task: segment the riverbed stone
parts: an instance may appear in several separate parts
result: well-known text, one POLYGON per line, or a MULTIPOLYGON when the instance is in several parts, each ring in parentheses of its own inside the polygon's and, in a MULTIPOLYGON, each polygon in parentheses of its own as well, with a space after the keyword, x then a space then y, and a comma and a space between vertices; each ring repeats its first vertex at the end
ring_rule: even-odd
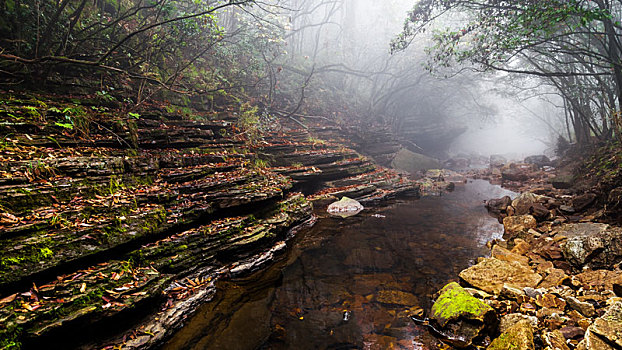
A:
POLYGON ((401 305, 409 307, 419 305, 419 299, 413 294, 397 290, 383 290, 378 292, 375 296, 375 300, 379 302, 384 304, 401 305))
POLYGON ((570 296, 569 295, 566 299, 569 307, 579 312, 584 316, 589 317, 593 317, 596 313, 594 305, 588 302, 585 302, 581 301, 574 297, 570 296))
POLYGON ((529 214, 530 207, 531 207, 535 204, 537 204, 542 196, 537 195, 533 193, 527 192, 522 193, 512 201, 512 205, 516 211, 516 215, 522 215, 529 214))
POLYGON ((566 343, 566 340, 563 335, 558 329, 553 331, 544 333, 543 337, 542 337, 545 344, 550 350, 571 350, 566 343))
POLYGON ((496 326, 497 320, 495 311, 491 306, 474 297, 456 282, 452 282, 443 287, 439 292, 439 296, 432 307, 431 314, 431 319, 439 325, 442 332, 448 336, 446 340, 456 347, 462 348, 470 346, 474 339, 490 333, 496 326))
POLYGON ((495 245, 492 250, 492 257, 503 261, 510 262, 518 262, 524 265, 528 265, 529 261, 529 258, 518 254, 513 253, 510 251, 498 245, 495 245))
POLYGON ((578 269, 584 266, 588 266, 594 269, 605 268, 610 268, 622 258, 622 229, 612 227, 606 224, 595 223, 564 224, 557 235, 567 237, 567 239, 560 243, 563 255, 568 262, 578 269))
POLYGON ((609 307, 608 311, 601 317, 595 320, 588 330, 606 339, 611 343, 616 345, 617 347, 622 348, 622 302, 619 301, 609 307))
POLYGON ((505 331, 497 338, 493 340, 491 344, 487 348, 487 350, 506 350, 511 349, 530 350, 534 350, 534 341, 533 328, 529 320, 521 320, 505 331))
POLYGON ((528 234, 527 233, 529 229, 535 229, 537 226, 537 221, 533 216, 529 215, 521 215, 517 216, 508 216, 503 219, 504 233, 503 238, 509 241, 516 238, 526 238, 528 234))
POLYGON ((494 310, 489 305, 474 297, 463 288, 457 282, 451 282, 445 286, 439 291, 439 295, 432 308, 432 313, 431 317, 442 327, 446 326, 448 322, 461 318, 476 321, 483 322, 492 316, 494 317, 494 310))
POLYGON ((532 327, 536 328, 538 325, 538 317, 534 316, 525 315, 521 313, 511 313, 501 317, 499 328, 499 332, 503 333, 520 321, 526 320, 530 323, 532 327))
POLYGON ((532 270, 528 267, 517 262, 508 262, 493 258, 486 258, 477 264, 463 271, 459 274, 462 279, 469 284, 490 293, 499 294, 503 288, 504 284, 517 288, 522 289, 526 287, 535 287, 542 280, 542 276, 532 270))

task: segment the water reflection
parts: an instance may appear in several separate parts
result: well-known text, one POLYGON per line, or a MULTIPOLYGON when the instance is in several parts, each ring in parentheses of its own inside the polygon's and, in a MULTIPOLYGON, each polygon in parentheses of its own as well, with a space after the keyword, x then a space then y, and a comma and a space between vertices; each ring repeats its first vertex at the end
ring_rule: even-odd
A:
POLYGON ((483 200, 512 193, 480 180, 474 180, 443 196, 396 202, 392 205, 375 211, 364 211, 357 216, 345 219, 323 219, 309 231, 299 235, 287 256, 275 266, 246 280, 222 283, 220 287, 228 292, 219 294, 214 302, 204 305, 194 318, 166 345, 165 349, 388 349, 421 349, 436 348, 435 341, 426 331, 411 323, 407 316, 430 306, 432 294, 487 251, 484 246, 488 240, 502 237, 502 226, 484 210, 483 200))

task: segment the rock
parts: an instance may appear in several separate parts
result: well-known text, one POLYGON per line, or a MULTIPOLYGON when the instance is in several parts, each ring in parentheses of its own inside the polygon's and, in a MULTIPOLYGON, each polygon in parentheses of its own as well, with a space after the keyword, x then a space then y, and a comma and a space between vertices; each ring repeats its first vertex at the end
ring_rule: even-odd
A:
POLYGON ((506 350, 510 349, 533 350, 534 348, 534 341, 533 328, 529 320, 521 320, 508 329, 497 338, 493 340, 491 344, 487 348, 487 350, 506 350))
POLYGON ((533 164, 539 167, 549 166, 552 164, 550 160, 547 156, 543 155, 532 155, 534 156, 529 156, 525 158, 523 162, 529 164, 533 164))
POLYGON ((503 316, 500 321, 499 330, 500 333, 504 333, 506 331, 511 327, 517 323, 522 320, 526 320, 530 323, 533 328, 537 328, 538 324, 538 318, 534 316, 530 316, 519 313, 508 314, 503 316))
POLYGON ((560 331, 566 339, 576 339, 584 336, 585 332, 581 327, 567 326, 560 328, 560 331))
POLYGON ((543 340, 545 345, 551 350, 570 350, 562 333, 558 329, 550 332, 546 332, 543 336, 543 340))
POLYGON ((622 229, 610 227, 609 225, 597 223, 579 223, 575 224, 567 224, 562 227, 558 235, 562 235, 568 238, 566 241, 561 243, 562 252, 566 260, 576 268, 581 268, 584 266, 588 266, 594 269, 605 268, 610 268, 622 258, 622 229))
POLYGON ((543 294, 543 290, 541 289, 535 289, 531 287, 526 287, 522 289, 528 297, 535 299, 539 296, 543 294))
POLYGON ((544 294, 536 296, 536 305, 545 308, 564 310, 566 306, 566 301, 557 297, 549 293, 544 294))
POLYGON ((596 319, 593 324, 589 327, 589 331, 604 338, 609 342, 616 345, 618 348, 622 348, 622 302, 619 301, 609 307, 608 311, 603 316, 596 319))
POLYGON ((511 205, 512 203, 512 199, 508 196, 504 196, 504 197, 496 199, 491 199, 487 201, 486 202, 485 206, 490 213, 497 214, 497 215, 506 211, 507 207, 511 205))
POLYGON ((483 323, 488 320, 491 316, 494 316, 494 309, 480 300, 474 297, 455 282, 451 282, 442 288, 439 292, 439 296, 432 307, 432 313, 431 318, 435 320, 441 327, 445 327, 448 322, 461 318, 471 320, 478 321, 483 323))
POLYGON ((501 175, 503 180, 514 181, 525 181, 529 179, 529 177, 530 173, 528 169, 518 168, 503 168, 501 172, 501 175))
POLYGON ((500 295, 505 298, 516 300, 521 298, 521 297, 525 296, 525 294, 523 290, 504 284, 501 291, 500 295))
POLYGON ((554 188, 559 189, 567 189, 572 187, 574 183, 574 180, 572 175, 559 175, 554 178, 550 180, 550 181, 554 188))
POLYGON ((342 199, 329 205, 327 211, 329 213, 332 215, 343 217, 343 218, 355 215, 364 209, 362 205, 357 201, 353 199, 346 197, 342 197, 342 199))
POLYGON ((541 196, 528 192, 522 193, 512 201, 512 205, 516 210, 516 215, 522 215, 529 214, 530 207, 538 203, 541 196))
POLYGON ((563 284, 569 277, 563 270, 556 268, 552 268, 546 272, 546 274, 544 278, 538 286, 540 288, 544 288, 546 289, 559 286, 563 284))
POLYGON ((574 198, 572 201, 572 206, 574 209, 578 211, 582 211, 590 206, 595 202, 597 198, 596 194, 592 193, 586 193, 584 194, 574 198))
POLYGON ((576 350, 617 350, 603 340, 600 336, 595 334, 588 329, 585 333, 584 338, 581 342, 577 345, 576 350))
POLYGON ((519 216, 509 216, 503 219, 504 233, 503 238, 509 241, 515 238, 524 238, 529 229, 535 229, 537 225, 536 219, 530 215, 521 215, 519 216))
POLYGON ((497 245, 495 245, 492 250, 491 257, 508 262, 516 262, 520 263, 524 265, 528 265, 530 259, 524 256, 513 253, 510 251, 497 245))
POLYGON ((432 306, 431 315, 431 319, 440 326, 440 330, 448 337, 445 339, 453 345, 461 348, 470 346, 475 338, 490 333, 496 326, 496 315, 493 308, 480 300, 472 296, 457 283, 453 282, 448 284, 439 291, 439 296, 432 306))
POLYGON ((495 168, 499 168, 503 166, 507 163, 507 159, 504 157, 500 155, 491 155, 489 159, 490 167, 495 168))
POLYGON ((622 284, 618 283, 613 283, 612 288, 616 296, 621 297, 622 297, 622 284))
POLYGON ((588 302, 583 302, 569 295, 566 299, 569 307, 579 312, 584 316, 588 317, 592 317, 596 314, 594 305, 588 302))
POLYGON ((460 277, 469 284, 490 293, 499 294, 503 288, 504 284, 517 288, 534 287, 542 280, 542 276, 534 272, 528 267, 516 262, 507 262, 493 258, 485 258, 479 263, 459 273, 460 277))
POLYGON ((615 284, 622 284, 622 276, 619 272, 606 270, 594 270, 590 271, 587 271, 573 276, 573 281, 585 289, 596 290, 613 290, 615 284))
POLYGON ((514 242, 514 246, 511 251, 513 253, 520 255, 524 255, 530 251, 531 250, 531 246, 525 240, 521 239, 515 239, 514 242))
POLYGON ((535 217, 537 221, 541 222, 546 220, 550 218, 551 214, 551 213, 544 205, 537 203, 532 205, 529 209, 529 214, 535 217))

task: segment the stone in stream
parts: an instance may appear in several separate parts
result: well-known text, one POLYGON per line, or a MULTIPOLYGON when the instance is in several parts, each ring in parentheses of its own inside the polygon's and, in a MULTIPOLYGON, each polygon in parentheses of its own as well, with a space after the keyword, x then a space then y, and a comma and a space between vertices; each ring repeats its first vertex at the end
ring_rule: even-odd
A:
POLYGON ((504 332, 497 338, 493 340, 491 344, 487 348, 487 350, 508 350, 512 349, 529 350, 534 350, 534 337, 532 323, 528 320, 520 320, 504 332))
POLYGON ((329 213, 332 215, 339 216, 343 218, 356 215, 364 209, 362 205, 357 201, 353 199, 344 196, 342 199, 329 205, 327 211, 329 213))
POLYGON ((497 318, 494 309, 489 305, 474 297, 456 282, 451 282, 442 288, 439 293, 439 296, 432 307, 431 314, 431 318, 441 328, 437 330, 444 336, 446 341, 457 347, 462 348, 470 346, 476 338, 488 335, 493 331, 497 324, 497 318))
POLYGON ((522 289, 526 287, 536 287, 543 277, 536 273, 528 267, 517 262, 508 262, 493 258, 486 258, 479 263, 460 272, 459 276, 470 285, 483 290, 487 292, 499 295, 503 288, 504 284, 515 288, 522 289))

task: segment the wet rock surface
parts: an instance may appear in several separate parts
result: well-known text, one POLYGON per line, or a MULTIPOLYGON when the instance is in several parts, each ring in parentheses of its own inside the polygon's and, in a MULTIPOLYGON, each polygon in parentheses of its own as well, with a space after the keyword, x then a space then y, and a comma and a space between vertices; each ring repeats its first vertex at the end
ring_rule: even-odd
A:
MULTIPOLYGON (((56 125, 52 115, 45 121, 26 120, 37 132, 30 135, 11 127, 0 130, 8 144, 0 152, 0 203, 0 242, 3 252, 0 263, 0 338, 5 342, 21 343, 25 348, 41 348, 46 343, 62 341, 68 349, 76 346, 99 347, 104 339, 112 339, 110 344, 127 348, 150 348, 167 338, 199 305, 212 298, 216 290, 215 281, 249 273, 269 266, 284 250, 295 229, 313 220, 310 198, 323 207, 322 200, 331 201, 346 195, 365 203, 373 203, 401 195, 418 195, 418 186, 397 172, 380 166, 341 143, 325 140, 311 128, 282 124, 279 129, 264 131, 259 142, 252 142, 236 126, 236 118, 232 110, 204 111, 190 120, 183 116, 165 113, 155 108, 134 121, 131 129, 121 127, 104 115, 97 115, 98 124, 87 124, 84 130, 71 132, 56 125)), ((2 105, 1 118, 11 119, 14 106, 2 105)), ((48 105, 61 110, 67 106, 65 101, 48 101, 48 105)), ((26 108, 41 109, 43 105, 19 100, 26 108)))
POLYGON ((518 164, 510 165, 497 164, 492 168, 479 171, 482 176, 501 183, 508 188, 521 189, 523 193, 513 198, 494 198, 485 203, 487 210, 504 224, 504 241, 490 241, 491 255, 459 273, 462 285, 471 287, 468 292, 494 308, 500 319, 497 335, 493 336, 487 349, 622 349, 621 297, 622 282, 619 217, 615 220, 616 196, 615 188, 604 196, 598 187, 588 188, 585 182, 564 170, 558 172, 547 162, 538 165, 537 159, 527 159, 523 162, 538 168, 518 164))

